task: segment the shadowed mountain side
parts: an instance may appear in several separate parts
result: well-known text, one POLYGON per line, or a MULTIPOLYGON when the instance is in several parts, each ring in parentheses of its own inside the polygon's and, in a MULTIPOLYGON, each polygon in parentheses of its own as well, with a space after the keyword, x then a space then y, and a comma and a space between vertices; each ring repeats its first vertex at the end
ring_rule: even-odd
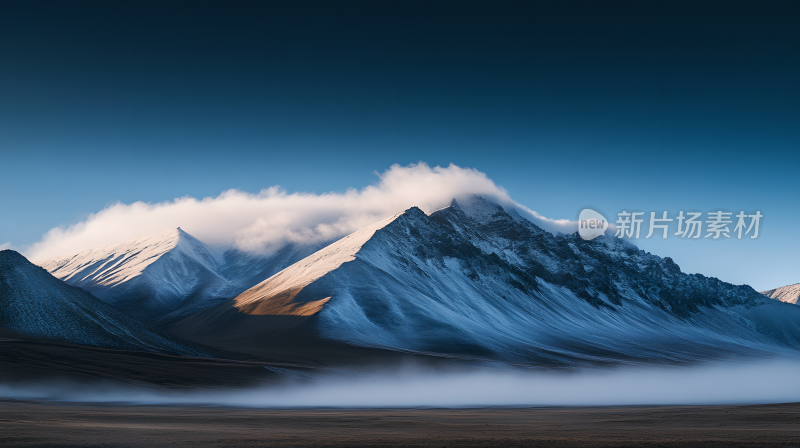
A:
POLYGON ((327 300, 304 300, 318 295, 318 286, 313 284, 299 291, 284 292, 274 295, 276 304, 257 306, 258 302, 238 308, 233 300, 219 305, 169 326, 169 330, 174 334, 207 346, 245 354, 266 360, 278 360, 318 366, 342 366, 372 365, 387 368, 407 364, 434 366, 457 364, 469 364, 483 361, 472 356, 486 353, 463 353, 456 355, 453 351, 429 352, 406 350, 390 347, 363 346, 321 337, 319 330, 318 312, 327 300), (293 311, 300 309, 302 313, 288 315, 287 310, 293 311), (292 302, 286 303, 289 295, 292 302))
POLYGON ((418 366, 449 368, 461 365, 486 363, 484 359, 447 354, 354 345, 347 342, 320 338, 315 316, 251 315, 236 312, 232 307, 218 313, 202 313, 203 317, 194 316, 171 326, 170 330, 178 336, 218 349, 234 351, 261 359, 319 367, 347 367, 370 366, 386 369, 410 365, 418 366))
POLYGON ((256 385, 309 374, 317 371, 312 366, 294 363, 269 362, 178 356, 100 348, 43 339, 20 334, 7 330, 0 329, 0 380, 10 384, 46 381, 57 386, 59 381, 84 382, 92 383, 97 380, 106 380, 119 383, 160 385, 179 388, 256 385))
POLYGON ((17 252, 3 249, 0 253, 0 328, 36 337, 79 344, 124 350, 134 350, 192 356, 215 356, 211 351, 192 343, 178 339, 161 330, 133 318, 101 301, 81 288, 70 286, 50 274, 44 269, 33 264, 17 252))

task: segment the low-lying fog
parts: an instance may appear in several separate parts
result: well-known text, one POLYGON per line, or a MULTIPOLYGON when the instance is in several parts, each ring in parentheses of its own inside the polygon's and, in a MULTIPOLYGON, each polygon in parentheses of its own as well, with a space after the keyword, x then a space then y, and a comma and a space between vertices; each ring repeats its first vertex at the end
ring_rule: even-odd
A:
POLYGON ((0 384, 0 398, 114 403, 218 405, 275 408, 316 407, 456 407, 479 406, 574 406, 597 405, 686 404, 740 404, 800 402, 800 359, 740 364, 722 364, 686 367, 632 368, 604 371, 550 372, 507 370, 485 370, 456 373, 437 373, 411 368, 389 374, 356 374, 342 377, 290 381, 284 384, 245 389, 180 391, 165 389, 112 386, 108 384, 84 385, 53 382, 35 385, 16 385, 0 384))

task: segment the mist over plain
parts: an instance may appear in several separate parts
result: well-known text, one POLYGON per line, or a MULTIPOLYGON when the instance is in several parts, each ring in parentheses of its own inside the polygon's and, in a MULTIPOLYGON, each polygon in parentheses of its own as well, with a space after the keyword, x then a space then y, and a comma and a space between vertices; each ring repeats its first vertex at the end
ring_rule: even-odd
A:
POLYGON ((107 382, 89 383, 58 382, 15 384, 0 384, 0 398, 9 399, 149 405, 164 405, 168 404, 265 408, 292 408, 341 407, 352 408, 542 406, 681 405, 755 404, 800 402, 800 384, 797 380, 800 364, 798 358, 685 366, 629 367, 606 370, 543 371, 500 368, 437 372, 411 366, 391 373, 371 372, 343 372, 330 376, 289 379, 281 383, 248 388, 179 390, 163 388, 124 386, 107 382))

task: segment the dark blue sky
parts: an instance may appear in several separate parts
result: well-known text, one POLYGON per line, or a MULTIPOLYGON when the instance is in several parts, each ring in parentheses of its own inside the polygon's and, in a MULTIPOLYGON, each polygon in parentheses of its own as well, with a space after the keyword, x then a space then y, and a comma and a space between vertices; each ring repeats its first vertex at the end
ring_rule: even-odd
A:
POLYGON ((651 249, 690 266, 709 251, 724 253, 732 266, 700 270, 736 283, 748 281, 764 287, 799 281, 797 224, 800 219, 800 3, 792 1, 548 1, 544 2, 342 1, 173 2, 167 1, 1 1, 0 12, 0 240, 24 249, 52 227, 75 223, 112 202, 162 201, 186 195, 203 198, 233 187, 252 192, 277 184, 291 191, 323 192, 365 187, 393 163, 455 164, 480 169, 522 203, 548 217, 575 219, 580 206, 591 205, 611 214, 625 208, 661 210, 761 209, 765 216, 764 237, 749 245, 733 241, 717 245, 668 243, 651 249), (752 259, 771 264, 756 280, 742 277, 752 259))

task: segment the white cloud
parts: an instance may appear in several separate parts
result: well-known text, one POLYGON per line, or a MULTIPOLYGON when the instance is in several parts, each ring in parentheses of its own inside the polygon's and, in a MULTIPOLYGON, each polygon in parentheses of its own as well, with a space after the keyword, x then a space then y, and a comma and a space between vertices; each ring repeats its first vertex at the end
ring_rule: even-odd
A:
POLYGON ((38 261, 170 230, 179 227, 203 241, 213 244, 233 244, 245 250, 268 251, 288 241, 301 242, 324 241, 343 236, 415 205, 428 213, 447 205, 451 199, 473 194, 479 194, 507 206, 516 207, 523 215, 550 231, 573 232, 575 226, 567 220, 550 220, 513 201, 505 190, 479 171, 452 165, 448 167, 433 167, 420 163, 403 167, 395 165, 380 175, 379 183, 360 190, 350 189, 343 193, 310 194, 306 193, 288 193, 276 186, 254 194, 233 190, 226 191, 218 196, 200 199, 185 197, 155 204, 139 202, 130 204, 116 203, 70 227, 52 229, 26 251, 28 258, 38 261))
POLYGON ((13 248, 11 243, 9 242, 5 242, 7 243, 0 244, 0 250, 12 249, 13 248))

